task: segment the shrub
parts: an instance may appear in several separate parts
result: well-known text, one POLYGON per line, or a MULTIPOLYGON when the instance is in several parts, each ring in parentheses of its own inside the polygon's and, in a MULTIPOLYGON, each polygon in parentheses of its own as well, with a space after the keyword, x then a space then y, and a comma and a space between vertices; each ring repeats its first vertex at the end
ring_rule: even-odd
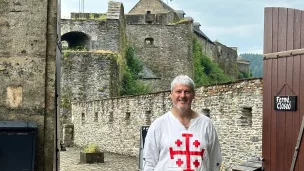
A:
POLYGON ((89 144, 85 146, 83 150, 85 153, 93 153, 100 152, 100 151, 97 145, 95 144, 89 144))
POLYGON ((130 46, 128 46, 125 51, 125 54, 126 64, 123 69, 123 72, 122 81, 120 94, 123 95, 130 95, 141 94, 150 92, 150 88, 146 85, 145 85, 143 81, 139 80, 140 78, 139 73, 142 71, 143 67, 143 66, 140 60, 136 57, 134 47, 130 46))
POLYGON ((213 61, 202 52, 202 46, 200 42, 198 40, 194 34, 193 38, 192 47, 193 52, 194 70, 194 81, 198 87, 199 86, 211 84, 215 84, 227 82, 228 82, 234 79, 230 76, 225 74, 223 70, 219 67, 217 63, 213 61))

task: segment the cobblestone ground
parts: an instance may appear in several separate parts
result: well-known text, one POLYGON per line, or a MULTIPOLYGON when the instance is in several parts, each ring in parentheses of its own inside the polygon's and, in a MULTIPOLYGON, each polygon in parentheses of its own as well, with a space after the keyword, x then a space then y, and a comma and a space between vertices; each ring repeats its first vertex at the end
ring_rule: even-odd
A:
POLYGON ((67 148, 67 151, 61 151, 60 154, 60 171, 137 171, 138 169, 138 159, 135 157, 131 157, 125 156, 109 153, 105 153, 105 163, 93 164, 80 164, 79 156, 79 152, 80 150, 76 148, 67 148))

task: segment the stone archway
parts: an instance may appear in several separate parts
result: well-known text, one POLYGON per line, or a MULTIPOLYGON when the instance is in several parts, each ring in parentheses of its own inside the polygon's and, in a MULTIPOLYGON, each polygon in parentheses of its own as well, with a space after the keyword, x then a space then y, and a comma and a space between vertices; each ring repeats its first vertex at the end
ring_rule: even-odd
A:
POLYGON ((66 41, 67 43, 67 47, 62 47, 64 48, 76 50, 90 50, 91 48, 91 40, 90 36, 82 32, 72 31, 74 32, 68 32, 61 36, 61 40, 62 42, 66 41))

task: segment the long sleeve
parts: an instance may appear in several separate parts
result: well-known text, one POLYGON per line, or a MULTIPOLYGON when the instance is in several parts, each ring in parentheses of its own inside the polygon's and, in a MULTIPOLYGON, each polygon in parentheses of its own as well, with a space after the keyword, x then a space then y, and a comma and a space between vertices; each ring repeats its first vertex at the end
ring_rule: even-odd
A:
POLYGON ((155 129, 155 124, 152 124, 149 129, 146 137, 145 142, 143 154, 144 162, 144 171, 153 171, 159 159, 159 153, 160 151, 158 143, 157 143, 160 138, 158 134, 158 132, 156 128, 155 129))
POLYGON ((211 124, 211 128, 209 136, 210 144, 209 154, 210 160, 210 169, 213 171, 219 171, 222 163, 222 158, 220 146, 217 134, 215 129, 213 125, 214 124, 211 124))

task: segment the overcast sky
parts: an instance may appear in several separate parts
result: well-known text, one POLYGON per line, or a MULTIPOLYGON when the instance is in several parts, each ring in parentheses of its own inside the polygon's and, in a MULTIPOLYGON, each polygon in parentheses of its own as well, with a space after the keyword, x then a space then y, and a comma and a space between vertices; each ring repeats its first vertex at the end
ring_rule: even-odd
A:
MULTIPOLYGON (((201 24, 201 30, 212 40, 218 40, 225 45, 233 47, 238 47, 238 53, 262 53, 263 45, 263 39, 264 7, 283 7, 294 8, 304 10, 304 0, 171 0, 162 0, 176 10, 184 10, 187 16, 191 16, 195 21, 201 24)), ((107 4, 108 0, 84 0, 84 12, 90 12, 105 13, 107 10, 107 4)), ((61 0, 61 6, 62 18, 69 18, 71 12, 79 12, 79 0, 61 0)), ((129 13, 130 9, 140 0, 115 0, 115 1, 124 3, 125 13, 129 13)))

